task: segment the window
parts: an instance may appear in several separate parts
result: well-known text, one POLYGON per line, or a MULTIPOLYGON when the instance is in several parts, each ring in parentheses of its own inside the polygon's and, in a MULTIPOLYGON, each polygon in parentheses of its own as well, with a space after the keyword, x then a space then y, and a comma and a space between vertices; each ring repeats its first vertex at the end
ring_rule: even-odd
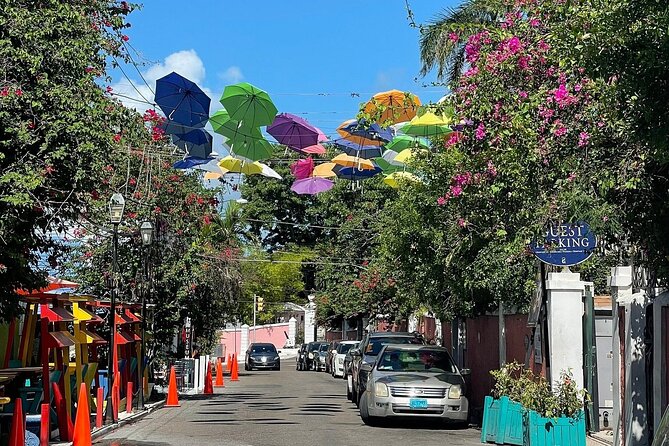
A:
POLYGON ((416 372, 441 373, 455 373, 456 369, 450 356, 447 352, 443 351, 422 349, 408 351, 396 350, 386 350, 378 362, 377 369, 383 371, 416 372))
POLYGON ((402 337, 396 336, 394 337, 381 337, 370 339, 370 342, 366 349, 365 353, 366 355, 375 356, 379 353, 383 346, 389 344, 421 344, 420 339, 413 337, 402 337))
POLYGON ((252 347, 252 349, 251 353, 257 354, 266 353, 276 353, 276 349, 273 345, 270 344, 266 345, 256 345, 252 347))

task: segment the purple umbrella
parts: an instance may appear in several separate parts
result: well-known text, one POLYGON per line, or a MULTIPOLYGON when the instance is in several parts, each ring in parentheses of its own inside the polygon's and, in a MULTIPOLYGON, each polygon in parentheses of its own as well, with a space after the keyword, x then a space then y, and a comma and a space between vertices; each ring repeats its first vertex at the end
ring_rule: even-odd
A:
POLYGON ((291 190, 298 194, 305 195, 313 195, 329 190, 334 186, 334 182, 330 180, 324 178, 318 177, 308 177, 310 178, 300 179, 296 180, 291 187, 291 190))
POLYGON ((291 172, 297 180, 299 180, 310 177, 314 169, 314 163, 313 158, 309 157, 305 159, 300 159, 290 165, 291 172))
POLYGON ((301 117, 288 113, 282 113, 276 116, 272 124, 266 128, 267 132, 275 138, 279 143, 295 149, 301 149, 318 143, 319 134, 319 130, 314 127, 301 117))

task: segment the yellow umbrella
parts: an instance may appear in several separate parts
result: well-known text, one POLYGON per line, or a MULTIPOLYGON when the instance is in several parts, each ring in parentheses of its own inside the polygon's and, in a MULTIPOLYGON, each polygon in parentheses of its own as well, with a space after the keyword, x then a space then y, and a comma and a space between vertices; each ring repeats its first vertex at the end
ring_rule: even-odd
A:
POLYGON ((333 172, 333 168, 337 165, 335 163, 330 162, 324 163, 316 166, 313 171, 312 176, 317 177, 327 178, 331 177, 335 177, 337 175, 333 172))
POLYGON ((331 160, 334 164, 340 165, 346 167, 355 167, 361 170, 371 170, 375 169, 373 162, 369 160, 357 157, 354 157, 343 153, 338 155, 331 160))
POLYGON ((393 124, 404 121, 408 121, 415 117, 417 109, 421 104, 420 99, 415 95, 397 90, 392 90, 381 92, 374 95, 371 100, 366 103, 364 107, 364 112, 370 114, 374 114, 380 111, 380 116, 377 120, 378 123, 386 124, 391 123, 393 124))
POLYGON ((420 180, 418 177, 411 173, 403 171, 398 171, 400 172, 395 172, 390 174, 385 177, 383 181, 388 185, 393 188, 397 189, 401 186, 398 180, 420 182, 420 180))
POLYGON ((415 136, 432 137, 444 135, 451 133, 452 131, 444 117, 438 116, 430 112, 428 112, 423 115, 414 117, 409 123, 401 127, 401 131, 406 134, 415 136))
POLYGON ((405 164, 412 159, 417 151, 427 152, 427 150, 423 149, 414 149, 408 148, 403 150, 397 155, 393 158, 393 161, 405 164))
POLYGON ((263 170, 261 165, 256 162, 245 162, 242 160, 235 158, 231 156, 225 156, 218 162, 218 166, 222 169, 229 171, 225 173, 240 173, 248 175, 262 174, 263 170))

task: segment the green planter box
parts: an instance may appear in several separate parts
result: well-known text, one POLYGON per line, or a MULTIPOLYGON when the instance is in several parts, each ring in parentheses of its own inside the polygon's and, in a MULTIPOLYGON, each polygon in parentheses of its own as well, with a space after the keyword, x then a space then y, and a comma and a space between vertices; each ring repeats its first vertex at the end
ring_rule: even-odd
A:
POLYGON ((545 418, 533 411, 526 411, 523 415, 523 425, 524 445, 529 446, 586 446, 586 429, 584 412, 582 411, 574 418, 569 417, 551 418, 545 418))
POLYGON ((498 399, 494 399, 490 396, 485 396, 484 407, 481 435, 481 443, 489 443, 516 445, 523 445, 523 417, 524 407, 519 403, 511 400, 505 396, 498 399))

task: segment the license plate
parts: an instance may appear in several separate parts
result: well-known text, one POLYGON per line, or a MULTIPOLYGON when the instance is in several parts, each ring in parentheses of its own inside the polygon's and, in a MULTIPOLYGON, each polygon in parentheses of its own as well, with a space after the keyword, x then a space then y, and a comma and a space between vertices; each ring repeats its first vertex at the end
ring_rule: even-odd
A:
POLYGON ((425 399, 415 399, 411 398, 409 402, 409 405, 411 409, 426 409, 428 406, 428 401, 425 399))
POLYGON ((266 357, 262 357, 261 360, 264 364, 265 363, 267 362, 267 358, 266 357))

